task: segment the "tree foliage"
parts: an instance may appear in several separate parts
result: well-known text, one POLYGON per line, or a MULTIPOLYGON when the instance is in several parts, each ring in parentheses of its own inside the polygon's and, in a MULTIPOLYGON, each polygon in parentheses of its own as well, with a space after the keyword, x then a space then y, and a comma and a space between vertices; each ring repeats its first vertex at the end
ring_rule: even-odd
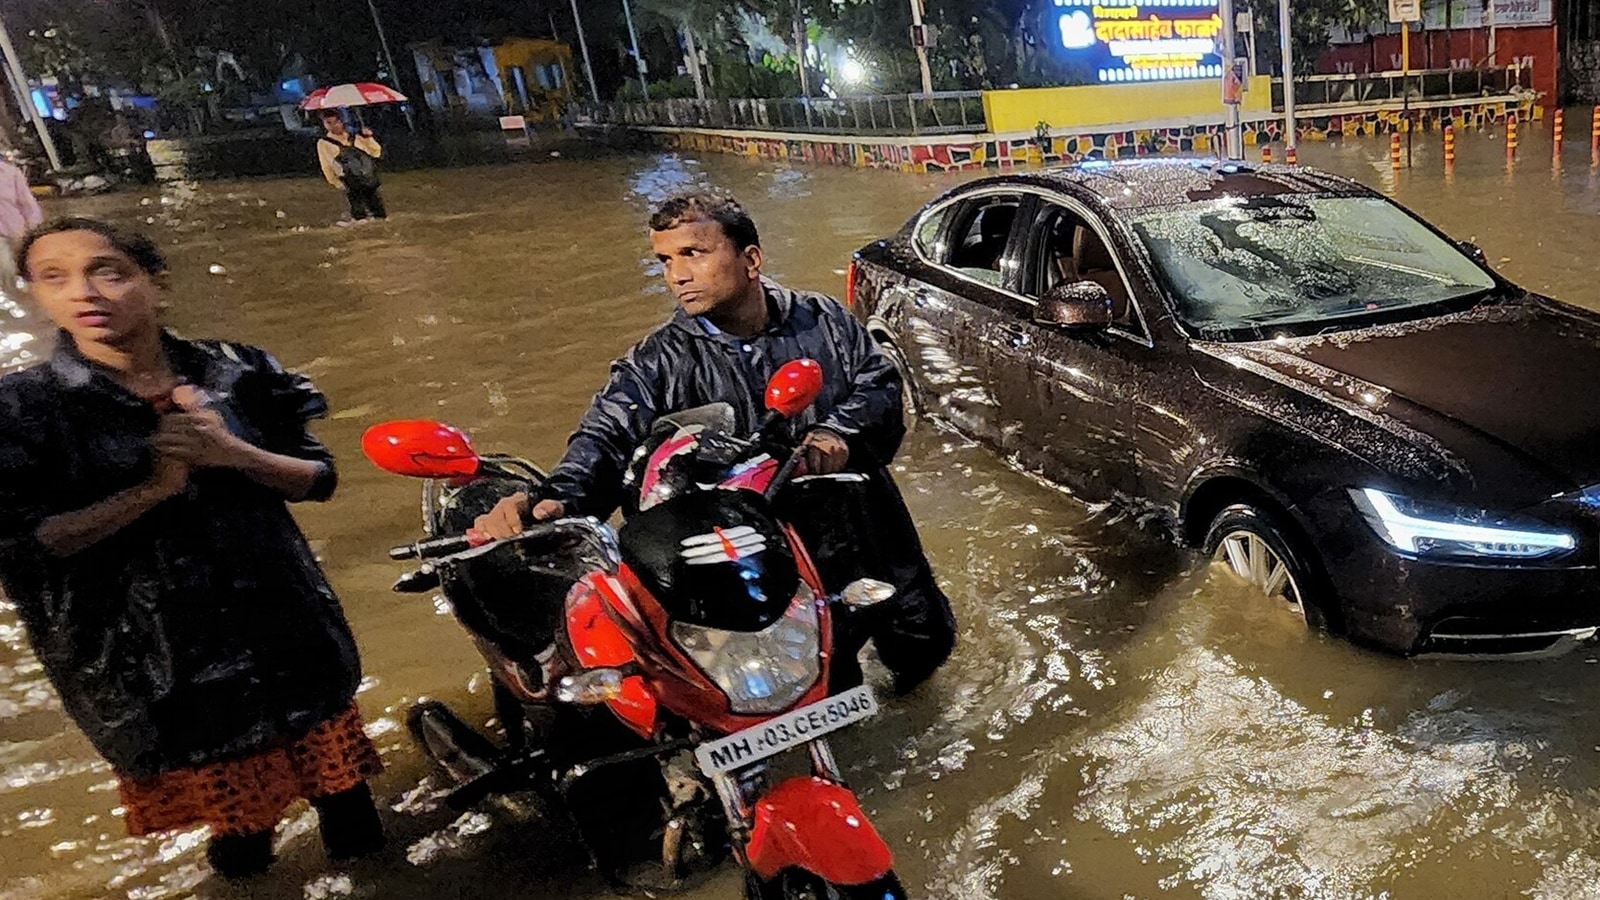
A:
MULTIPOLYGON (((218 54, 238 61, 250 89, 267 90, 284 75, 288 61, 300 59, 324 82, 374 78, 381 64, 378 38, 366 0, 47 0, 7 9, 9 23, 29 71, 58 77, 65 83, 120 82, 173 98, 190 97, 211 80, 217 89, 233 89, 231 66, 216 79, 218 54)), ((710 89, 718 96, 794 95, 799 87, 795 22, 801 23, 813 93, 853 91, 891 93, 921 90, 918 61, 910 39, 910 0, 632 0, 644 56, 665 92, 686 90, 677 75, 687 35, 707 57, 710 89), (861 65, 864 79, 846 86, 835 71, 847 59, 861 65)), ((935 90, 1079 83, 1088 77, 1053 47, 1053 0, 924 0, 926 19, 938 35, 928 55, 935 90)), ((430 39, 461 46, 517 35, 556 36, 573 43, 569 0, 457 0, 449 3, 375 0, 403 74, 410 68, 406 44, 430 39)), ((586 33, 602 87, 637 89, 620 2, 579 1, 586 33)), ((1294 39, 1303 70, 1311 67, 1331 25, 1358 24, 1382 18, 1382 0, 1292 0, 1294 39)), ((1276 45, 1276 0, 1251 0, 1263 50, 1276 45)))
MULTIPOLYGON (((1290 0, 1291 40, 1297 75, 1313 73, 1319 56, 1327 47, 1330 28, 1362 26, 1386 20, 1387 6, 1385 0, 1290 0)), ((1277 0, 1249 0, 1256 27, 1256 34, 1259 41, 1258 54, 1264 69, 1279 71, 1280 11, 1277 0)))

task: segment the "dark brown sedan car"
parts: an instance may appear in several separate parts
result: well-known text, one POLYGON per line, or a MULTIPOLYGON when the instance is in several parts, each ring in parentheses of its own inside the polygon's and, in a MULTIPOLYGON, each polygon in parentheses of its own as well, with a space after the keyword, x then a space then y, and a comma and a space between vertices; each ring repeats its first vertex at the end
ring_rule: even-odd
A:
POLYGON ((860 250, 850 273, 850 301, 905 374, 911 404, 1090 502, 1110 501, 1149 514, 1311 624, 1401 653, 1546 653, 1595 637, 1600 612, 1600 316, 1526 292, 1490 271, 1474 247, 1455 243, 1408 211, 1352 181, 1311 170, 1185 160, 1100 164, 975 180, 928 205, 895 236, 860 250))

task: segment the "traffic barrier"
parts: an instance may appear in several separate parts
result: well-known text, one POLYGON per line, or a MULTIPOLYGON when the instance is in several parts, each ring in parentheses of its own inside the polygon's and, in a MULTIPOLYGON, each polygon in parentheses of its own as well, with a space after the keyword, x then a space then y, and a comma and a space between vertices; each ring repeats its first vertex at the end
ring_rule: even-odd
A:
POLYGON ((1591 149, 1593 165, 1600 166, 1600 104, 1593 109, 1591 124, 1591 149))
POLYGON ((1456 142, 1455 133, 1453 125, 1446 125, 1443 134, 1444 158, 1445 165, 1447 169, 1453 169, 1456 161, 1456 142))
POLYGON ((1564 135, 1564 110, 1557 108, 1553 114, 1552 170, 1558 177, 1562 167, 1562 151, 1564 135))
POLYGON ((1514 156, 1518 145, 1517 124, 1517 119, 1515 113, 1508 116, 1507 123, 1506 140, 1507 156, 1514 156))
POLYGON ((1394 170, 1398 170, 1402 168, 1402 149, 1400 133, 1396 132, 1391 135, 1390 156, 1391 165, 1394 170))
POLYGON ((1264 144, 1262 148, 1262 162, 1266 164, 1271 164, 1273 161, 1273 154, 1271 144, 1264 144))
POLYGON ((1285 149, 1285 163, 1290 166, 1297 166, 1298 162, 1297 157, 1297 150, 1292 144, 1285 149))

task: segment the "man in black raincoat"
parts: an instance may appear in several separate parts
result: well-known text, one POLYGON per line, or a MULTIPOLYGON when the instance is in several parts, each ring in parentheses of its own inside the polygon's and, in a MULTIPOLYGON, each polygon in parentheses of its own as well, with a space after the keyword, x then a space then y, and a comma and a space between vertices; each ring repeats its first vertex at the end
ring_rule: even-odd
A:
POLYGON ((869 478, 860 509, 851 511, 859 527, 848 539, 828 540, 829 511, 815 510, 813 522, 798 523, 827 578, 830 555, 869 537, 874 542, 866 574, 894 584, 897 596, 882 607, 871 609, 840 635, 836 662, 850 678, 855 654, 870 636, 901 692, 919 685, 943 663, 955 644, 955 624, 949 601, 938 587, 903 502, 887 470, 904 436, 901 378, 853 315, 830 296, 789 290, 761 276, 763 257, 755 224, 735 199, 714 192, 696 191, 663 202, 650 221, 653 248, 680 307, 672 318, 613 364, 609 380, 579 424, 566 452, 537 499, 518 493, 478 520, 476 529, 496 538, 520 533, 525 519, 545 520, 572 514, 607 518, 620 505, 627 463, 660 415, 718 402, 732 405, 739 429, 753 432, 762 415, 765 384, 782 364, 801 358, 816 359, 826 375, 822 393, 809 411, 788 423, 792 437, 805 448, 806 469, 810 474, 861 473, 869 478))

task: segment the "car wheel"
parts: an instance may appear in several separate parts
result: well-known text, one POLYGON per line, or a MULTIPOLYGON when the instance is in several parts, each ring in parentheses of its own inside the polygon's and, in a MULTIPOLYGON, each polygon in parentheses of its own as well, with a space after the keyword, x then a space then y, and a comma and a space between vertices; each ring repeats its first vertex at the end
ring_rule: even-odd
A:
POLYGON ((1296 535, 1280 524, 1273 514, 1249 504, 1237 504, 1226 508, 1213 520, 1205 546, 1206 553, 1233 578, 1250 586, 1296 617, 1308 627, 1329 627, 1320 590, 1320 580, 1296 535))

